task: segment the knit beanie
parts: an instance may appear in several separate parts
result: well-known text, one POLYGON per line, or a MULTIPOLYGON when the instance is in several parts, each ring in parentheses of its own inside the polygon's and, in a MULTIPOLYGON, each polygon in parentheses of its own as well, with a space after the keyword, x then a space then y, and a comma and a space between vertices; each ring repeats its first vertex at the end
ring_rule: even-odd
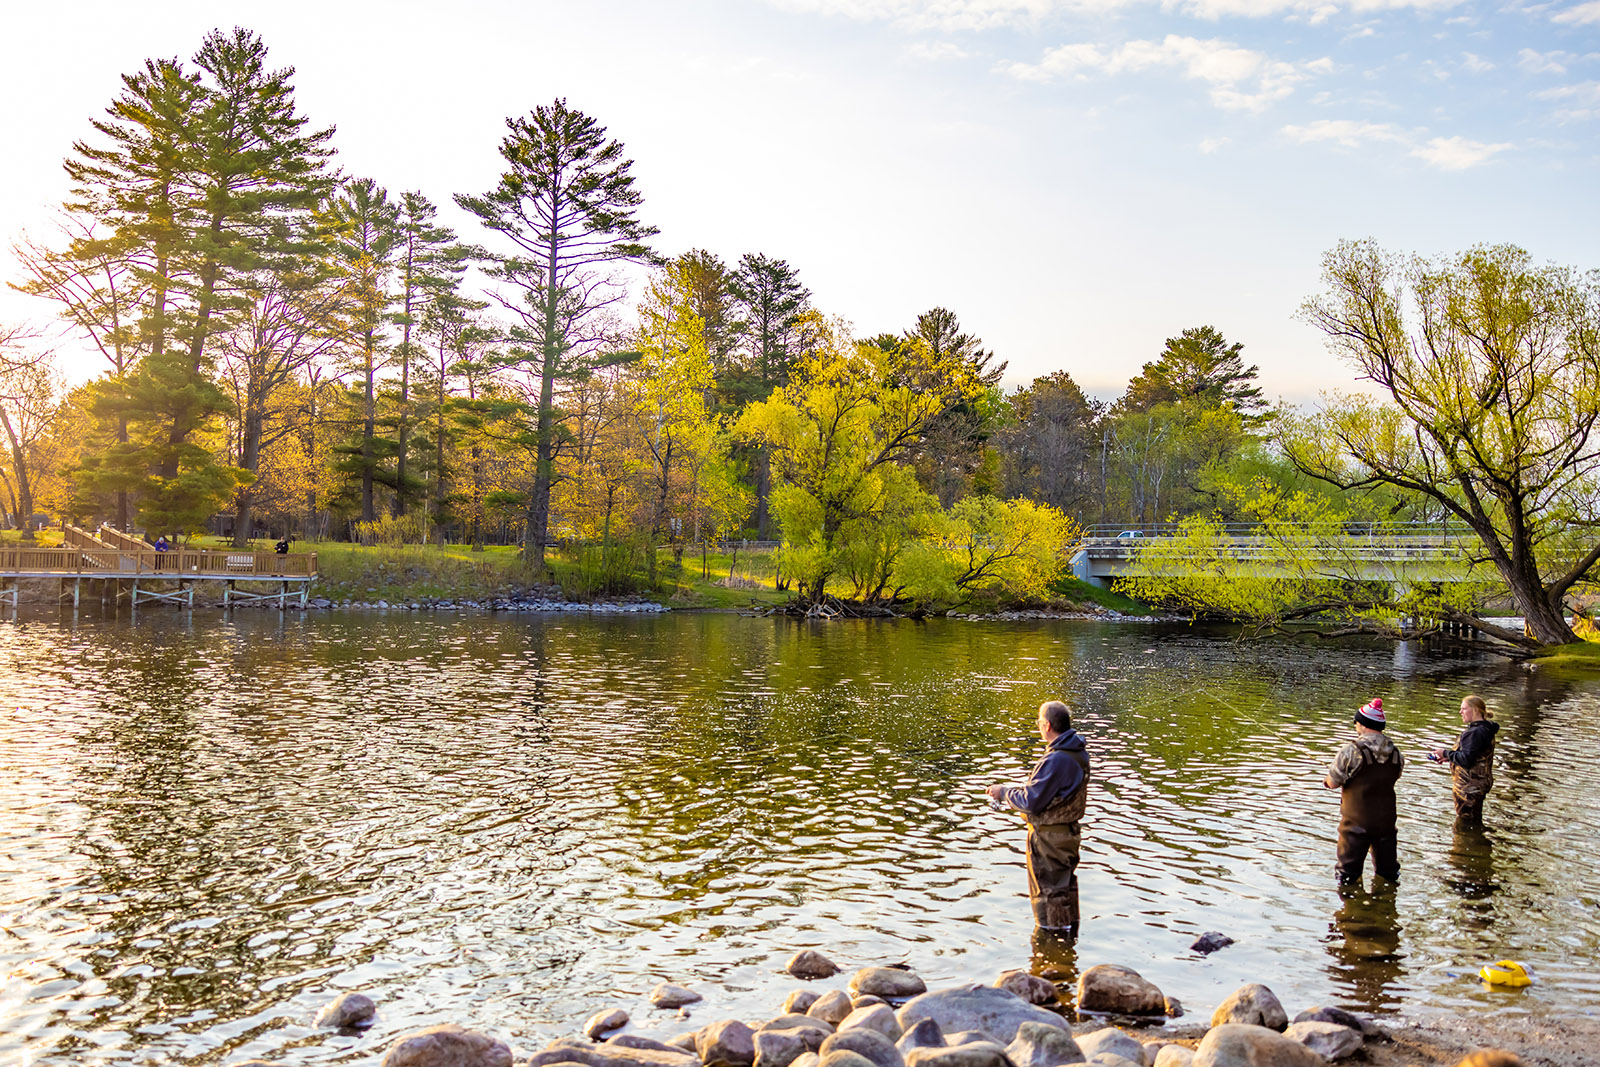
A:
POLYGON ((1354 717, 1355 722, 1372 730, 1383 731, 1386 725, 1386 719, 1381 698, 1373 698, 1369 703, 1356 711, 1354 717))

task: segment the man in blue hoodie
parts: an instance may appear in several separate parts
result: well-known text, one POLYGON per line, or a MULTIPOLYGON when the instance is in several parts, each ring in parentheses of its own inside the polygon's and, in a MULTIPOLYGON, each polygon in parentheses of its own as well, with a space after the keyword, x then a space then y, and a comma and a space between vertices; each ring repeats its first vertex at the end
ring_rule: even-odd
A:
POLYGON ((1076 932, 1080 922, 1077 875, 1081 838, 1080 822, 1085 812, 1089 766, 1085 741, 1072 727, 1070 707, 1059 701, 1041 704, 1037 726, 1048 750, 1021 786, 992 785, 986 790, 992 800, 1023 813, 1029 827, 1027 842, 1029 889, 1036 923, 1043 929, 1076 932))

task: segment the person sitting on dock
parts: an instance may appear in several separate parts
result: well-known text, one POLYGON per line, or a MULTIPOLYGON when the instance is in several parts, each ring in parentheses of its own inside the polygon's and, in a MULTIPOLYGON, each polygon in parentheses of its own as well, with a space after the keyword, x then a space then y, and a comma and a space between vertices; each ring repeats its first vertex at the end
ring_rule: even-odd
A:
POLYGON ((1076 875, 1081 843, 1080 823, 1086 808, 1089 760, 1084 739, 1072 728, 1070 707, 1061 701, 1048 701, 1040 706, 1037 726, 1048 749, 1023 786, 990 785, 986 792, 992 800, 1020 811, 1028 821, 1027 866, 1030 894, 1035 920, 1040 928, 1076 934, 1080 923, 1078 879, 1076 875))
POLYGON ((1397 854, 1396 808, 1395 785, 1403 770, 1404 757, 1385 734, 1386 718, 1381 699, 1375 698, 1355 712, 1356 737, 1342 746, 1324 778, 1323 787, 1342 789, 1337 855, 1339 881, 1342 886, 1360 883, 1367 853, 1371 852, 1378 876, 1398 882, 1400 869, 1397 854))
POLYGON ((1472 823, 1481 820, 1483 802, 1493 783, 1493 762, 1495 747, 1495 736, 1499 728, 1482 697, 1474 694, 1464 698, 1458 711, 1465 727, 1453 749, 1434 749, 1429 754, 1429 759, 1436 762, 1447 762, 1451 765, 1453 798, 1457 815, 1463 822, 1472 823))

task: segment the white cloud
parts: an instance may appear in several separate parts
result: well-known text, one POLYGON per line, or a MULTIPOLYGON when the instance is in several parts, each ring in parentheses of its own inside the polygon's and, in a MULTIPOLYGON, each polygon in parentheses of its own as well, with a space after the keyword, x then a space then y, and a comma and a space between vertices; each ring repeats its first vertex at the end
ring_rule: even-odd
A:
POLYGON ((1600 81, 1589 81, 1550 89, 1534 94, 1535 98, 1561 102, 1566 105, 1555 112, 1555 117, 1559 122, 1579 121, 1600 118, 1600 81))
POLYGON ((1231 139, 1227 137, 1219 137, 1206 139, 1201 141, 1198 146, 1199 150, 1202 154, 1213 154, 1230 143, 1231 139))
POLYGON ((1581 25, 1600 24, 1600 0, 1589 0, 1552 16, 1552 21, 1562 24, 1575 25, 1581 25))
POLYGON ((1331 141, 1347 148, 1359 148, 1363 143, 1375 141, 1394 142, 1404 142, 1409 139, 1406 134, 1394 125, 1386 123, 1372 123, 1353 120, 1319 120, 1304 126, 1290 125, 1283 127, 1281 132, 1301 143, 1331 141))
POLYGON ((1164 11, 1210 20, 1225 18, 1268 18, 1292 13, 1316 25, 1342 10, 1364 14, 1400 10, 1444 10, 1462 5, 1464 0, 1283 0, 767 0, 782 9, 801 13, 841 17, 864 22, 885 22, 915 29, 978 30, 1039 25, 1049 17, 1058 13, 1105 14, 1140 7, 1158 6, 1164 11))
POLYGON ((966 58, 969 54, 966 50, 953 43, 945 41, 918 41, 906 47, 906 53, 913 58, 933 62, 966 58))
POLYGON ((1263 53, 1239 47, 1224 41, 1169 35, 1160 41, 1135 40, 1111 49, 1091 44, 1068 44, 1049 49, 1037 64, 1003 63, 998 69, 1020 80, 1047 83, 1063 78, 1094 73, 1112 75, 1156 69, 1172 69, 1209 85, 1212 102, 1223 109, 1259 111, 1292 93, 1297 84, 1333 69, 1332 61, 1325 58, 1299 64, 1272 59, 1263 53))
POLYGON ((1530 48, 1522 48, 1518 54, 1518 68, 1529 74, 1566 74, 1566 63, 1572 57, 1567 53, 1557 51, 1542 53, 1530 48))
POLYGON ((1410 154, 1439 169, 1450 171, 1465 170, 1489 161, 1492 157, 1513 147, 1510 143, 1489 144, 1457 136, 1432 138, 1425 144, 1414 147, 1410 154))
POLYGON ((1470 52, 1464 52, 1461 66, 1470 73, 1479 74, 1488 72, 1496 69, 1496 64, 1470 52))

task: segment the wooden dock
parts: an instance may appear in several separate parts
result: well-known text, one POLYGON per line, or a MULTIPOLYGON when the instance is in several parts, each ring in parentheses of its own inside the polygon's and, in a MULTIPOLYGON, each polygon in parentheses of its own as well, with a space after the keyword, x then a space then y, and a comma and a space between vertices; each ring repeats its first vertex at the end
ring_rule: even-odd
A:
POLYGON ((134 604, 147 600, 193 604, 194 586, 201 581, 224 581, 224 604, 273 599, 285 608, 292 595, 305 607, 311 582, 317 577, 316 553, 279 553, 240 549, 173 549, 160 552, 141 539, 106 526, 93 533, 68 525, 60 547, 0 546, 0 601, 16 605, 18 580, 55 578, 71 584, 74 607, 80 602, 85 581, 98 584, 100 595, 128 596, 134 604), (271 592, 262 591, 257 583, 270 583, 278 587, 271 592), (242 580, 257 587, 243 591, 235 585, 242 580))

